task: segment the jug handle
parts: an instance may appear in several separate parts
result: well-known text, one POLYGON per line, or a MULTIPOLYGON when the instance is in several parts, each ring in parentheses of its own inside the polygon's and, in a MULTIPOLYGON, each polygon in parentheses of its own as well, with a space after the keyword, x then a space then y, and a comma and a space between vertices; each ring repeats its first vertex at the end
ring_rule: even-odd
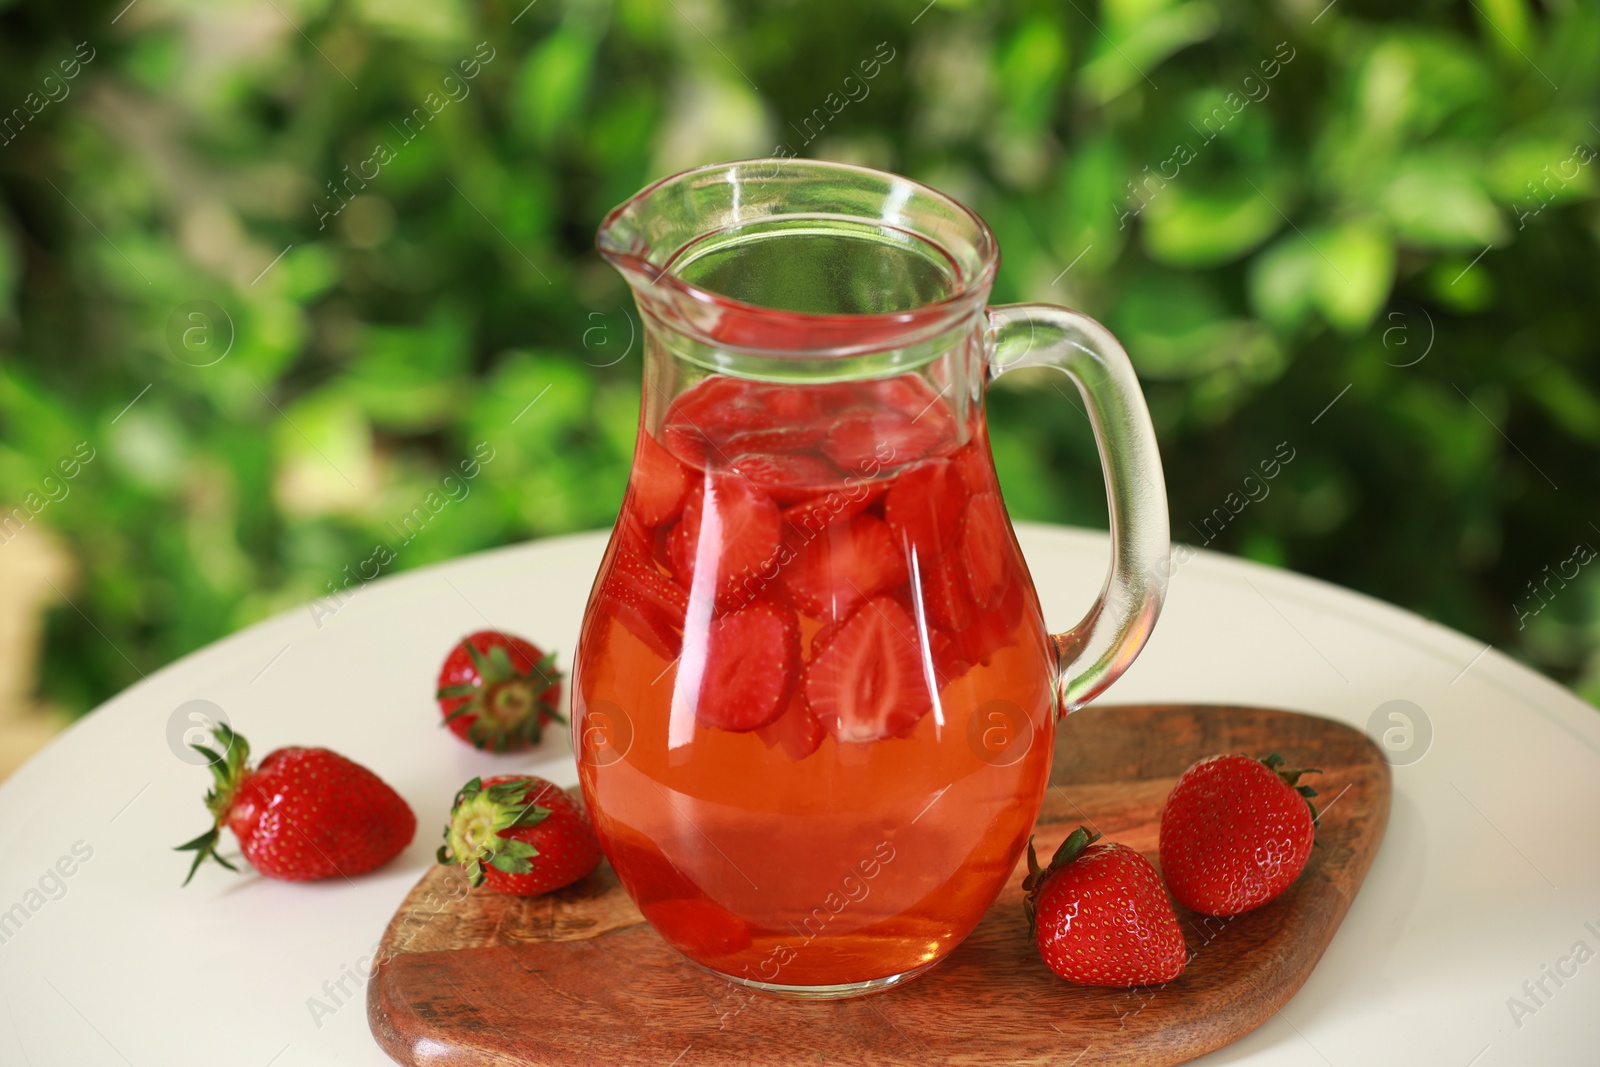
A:
POLYGON ((1163 604, 1171 565, 1167 501, 1157 443, 1144 398, 1128 356, 1118 341, 1099 323, 1076 311, 1047 304, 1012 304, 988 308, 987 380, 1017 368, 1045 366, 1063 371, 1073 382, 1086 405, 1104 472, 1110 521, 1111 565, 1098 599, 1075 627, 1051 638, 1057 660, 1056 687, 1058 714, 1065 715, 1087 704, 1120 677, 1146 643, 1163 604))

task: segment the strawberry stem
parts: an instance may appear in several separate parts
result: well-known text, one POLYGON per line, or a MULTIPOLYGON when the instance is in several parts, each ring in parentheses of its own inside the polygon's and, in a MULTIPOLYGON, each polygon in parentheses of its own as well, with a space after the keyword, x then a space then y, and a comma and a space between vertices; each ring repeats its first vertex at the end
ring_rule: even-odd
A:
POLYGON ((546 654, 525 672, 517 669, 506 646, 494 645, 485 652, 469 637, 461 642, 477 675, 476 680, 440 687, 436 692, 436 699, 464 701, 444 717, 443 724, 470 717, 466 738, 478 748, 502 753, 521 740, 533 745, 541 742, 543 722, 548 719, 566 725, 567 721, 557 708, 550 692, 560 683, 563 674, 555 668, 555 653, 546 654))
POLYGON ((437 850, 436 859, 441 864, 462 867, 474 888, 484 882, 486 865, 508 874, 527 874, 534 868, 530 860, 539 855, 536 848, 524 842, 501 836, 502 831, 537 825, 550 815, 550 809, 538 806, 529 794, 535 782, 530 778, 519 778, 485 787, 480 778, 474 777, 457 793, 445 831, 445 843, 437 850))
POLYGON ((1319 794, 1313 787, 1298 784, 1300 777, 1305 774, 1319 774, 1324 773, 1318 768, 1285 768, 1281 765, 1286 761, 1279 754, 1273 753, 1265 757, 1260 758, 1260 762, 1307 801, 1314 823, 1320 818, 1316 806, 1310 801, 1319 794))
POLYGON ((1030 938, 1034 935, 1036 928, 1036 900, 1038 893, 1051 874, 1075 861, 1087 847, 1100 839, 1102 835, 1080 825, 1058 847, 1047 867, 1040 868, 1031 835, 1027 847, 1027 860, 1029 872, 1021 885, 1025 892, 1024 911, 1028 918, 1030 938))
POLYGON ((238 869, 217 851, 222 826, 226 819, 236 791, 252 769, 248 766, 249 746, 245 738, 234 732, 225 722, 212 725, 213 736, 225 747, 221 755, 208 746, 197 744, 189 746, 206 758, 214 779, 214 786, 206 792, 205 803, 213 818, 212 827, 192 840, 176 847, 174 851, 194 851, 195 857, 183 884, 187 886, 202 863, 208 858, 237 873, 238 869))

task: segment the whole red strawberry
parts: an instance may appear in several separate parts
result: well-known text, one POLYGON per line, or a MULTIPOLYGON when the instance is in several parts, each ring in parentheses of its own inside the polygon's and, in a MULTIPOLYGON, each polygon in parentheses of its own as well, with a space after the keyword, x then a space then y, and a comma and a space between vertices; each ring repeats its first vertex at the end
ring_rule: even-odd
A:
POLYGON ((544 724, 549 721, 567 722, 558 709, 562 675, 555 667, 555 658, 524 639, 497 631, 479 631, 466 637, 451 650, 440 671, 436 695, 447 726, 457 735, 480 749, 503 752, 527 748, 540 741, 544 724))
POLYGON ((598 843, 583 808, 566 792, 545 779, 528 776, 498 776, 485 780, 471 779, 456 796, 437 857, 440 864, 462 866, 474 886, 487 883, 491 889, 511 895, 532 896, 568 885, 590 874, 602 859, 598 843))
POLYGON ((386 863, 410 844, 416 829, 415 815, 399 795, 371 771, 328 749, 287 747, 270 752, 255 769, 248 766, 249 743, 225 724, 217 724, 212 732, 226 751, 222 754, 200 745, 192 746, 210 759, 216 783, 205 799, 215 821, 211 829, 176 850, 196 852, 185 886, 208 856, 230 870, 238 870, 216 851, 222 826, 229 826, 238 840, 246 860, 264 876, 291 881, 358 875, 386 863))
POLYGON ((1160 857, 1167 884, 1175 898, 1187 908, 1210 916, 1227 917, 1256 908, 1276 898, 1300 875, 1313 849, 1315 828, 1314 789, 1297 784, 1301 774, 1319 773, 1312 769, 1282 769, 1283 758, 1275 754, 1260 760, 1241 754, 1213 756, 1196 762, 1185 771, 1167 798, 1160 824, 1160 857))
POLYGON ((1044 961, 1057 976, 1082 985, 1121 987, 1164 983, 1177 978, 1187 963, 1186 947, 1173 910, 1155 868, 1139 853, 1119 843, 1095 844, 1100 836, 1080 826, 1060 845, 1047 868, 1040 869, 1031 839, 1028 848, 1029 874, 1023 884, 1028 894, 1024 902, 1032 932, 1044 961))

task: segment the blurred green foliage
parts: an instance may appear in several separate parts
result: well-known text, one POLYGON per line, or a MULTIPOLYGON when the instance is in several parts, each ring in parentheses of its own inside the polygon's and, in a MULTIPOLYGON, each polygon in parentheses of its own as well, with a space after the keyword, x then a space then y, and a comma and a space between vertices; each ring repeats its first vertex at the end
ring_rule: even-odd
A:
MULTIPOLYGON (((952 192, 990 220, 1005 252, 996 300, 1044 299, 1081 306, 1120 333, 1144 378, 1166 458, 1175 536, 1332 579, 1475 633, 1600 698, 1600 567, 1548 584, 1581 541, 1600 547, 1600 352, 1597 341, 1600 7, 1574 0, 1414 3, 1402 11, 1373 0, 1101 0, 1100 4, 677 0, 192 3, 12 3, 0 12, 0 316, 0 500, 23 502, 50 476, 69 490, 31 519, 60 535, 84 572, 71 606, 52 614, 42 683, 47 699, 78 712, 174 657, 272 612, 324 596, 356 571, 389 573, 521 538, 607 525, 623 491, 641 387, 632 301, 590 244, 602 213, 652 179, 701 162, 790 151, 893 168, 952 192), (1246 479, 1283 441, 1296 457, 1245 506, 1246 479), (94 452, 69 483, 61 472, 80 441, 94 452), (482 445, 494 454, 469 480, 459 474, 482 445)), ((1103 523, 1103 493, 1088 431, 1047 384, 993 395, 994 446, 1017 517, 1103 523)))

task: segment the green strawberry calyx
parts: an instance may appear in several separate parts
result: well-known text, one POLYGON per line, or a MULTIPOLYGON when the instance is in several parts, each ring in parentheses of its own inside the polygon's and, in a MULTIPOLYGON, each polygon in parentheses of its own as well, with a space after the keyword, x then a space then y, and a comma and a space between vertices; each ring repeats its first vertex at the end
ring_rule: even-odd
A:
POLYGON ((1276 752, 1260 759, 1261 763, 1304 799, 1311 812, 1314 825, 1320 817, 1316 807, 1311 800, 1319 795, 1313 787, 1299 784, 1300 777, 1305 774, 1321 774, 1321 770, 1314 768, 1283 768, 1285 760, 1276 752))
POLYGON ((176 847, 175 851, 194 851, 195 857, 183 884, 187 886, 202 863, 208 858, 237 873, 238 869, 217 851, 221 830, 238 788, 251 771, 248 761, 250 750, 246 739, 232 730, 227 723, 212 724, 211 733, 224 750, 221 754, 207 746, 192 743, 190 747, 207 759, 214 778, 214 785, 206 794, 205 803, 213 818, 212 827, 192 840, 176 847))
POLYGON ((1077 860, 1086 848, 1100 839, 1102 835, 1080 825, 1060 844, 1046 867, 1040 868, 1031 835, 1027 847, 1028 874, 1021 885, 1025 892, 1024 910, 1029 922, 1030 937, 1034 935, 1036 928, 1037 895, 1053 873, 1077 860))
POLYGON ((445 686, 438 689, 436 695, 439 700, 463 699, 463 703, 445 715, 445 724, 469 716, 473 718, 467 729, 468 738, 477 748, 503 752, 518 740, 539 744, 544 720, 567 722, 549 695, 562 679, 553 653, 543 657, 526 672, 518 671, 506 647, 497 644, 484 651, 470 640, 463 640, 463 644, 478 676, 476 681, 445 686))
POLYGON ((445 843, 438 848, 437 859, 440 864, 462 867, 474 888, 484 882, 486 865, 507 874, 528 874, 534 869, 531 860, 540 854, 532 844, 501 835, 507 830, 536 826, 550 815, 550 809, 537 805, 529 794, 537 783, 533 778, 519 778, 487 786, 478 778, 473 778, 457 794, 444 833, 445 843))

